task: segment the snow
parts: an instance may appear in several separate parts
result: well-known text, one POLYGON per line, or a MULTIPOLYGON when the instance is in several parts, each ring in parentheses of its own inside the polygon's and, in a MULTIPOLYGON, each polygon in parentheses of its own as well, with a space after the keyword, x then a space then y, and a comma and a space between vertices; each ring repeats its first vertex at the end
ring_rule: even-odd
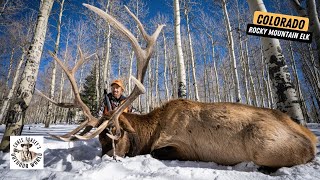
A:
MULTIPOLYGON (((284 167, 269 175, 258 172, 258 166, 250 162, 245 162, 232 166, 222 166, 212 162, 172 161, 161 161, 153 158, 149 155, 138 156, 129 158, 117 158, 117 162, 107 155, 100 157, 101 149, 100 144, 97 137, 88 141, 64 142, 56 140, 47 135, 47 133, 58 134, 63 134, 76 127, 73 125, 53 125, 48 129, 44 128, 44 124, 33 124, 31 125, 25 125, 22 135, 39 136, 45 136, 44 143, 45 150, 44 157, 44 169, 40 170, 10 170, 9 161, 9 153, 4 153, 0 152, 0 179, 10 180, 13 179, 21 180, 46 179, 69 179, 86 180, 91 179, 95 180, 104 179, 124 179, 129 180, 133 179, 158 180, 205 180, 209 179, 224 180, 235 179, 239 180, 290 179, 311 180, 320 179, 320 146, 318 143, 318 153, 315 159, 309 163, 288 168, 284 167)), ((308 127, 320 138, 320 124, 308 124, 308 127)), ((0 124, 0 140, 2 138, 5 126, 0 124)))

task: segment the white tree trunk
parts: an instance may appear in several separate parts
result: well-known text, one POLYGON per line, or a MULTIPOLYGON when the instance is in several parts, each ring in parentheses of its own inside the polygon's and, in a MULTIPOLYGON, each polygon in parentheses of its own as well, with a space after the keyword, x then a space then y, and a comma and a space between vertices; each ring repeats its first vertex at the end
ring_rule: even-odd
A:
MULTIPOLYGON (((129 80, 132 75, 133 62, 134 58, 134 50, 132 50, 131 53, 130 57, 129 70, 129 74, 128 78, 129 80)), ((139 17, 139 0, 137 0, 136 3, 136 12, 135 14, 138 19, 139 17)), ((139 42, 139 30, 138 25, 136 26, 137 32, 136 37, 139 42)), ((129 91, 128 92, 132 91, 131 90, 131 81, 128 82, 128 87, 129 91)))
MULTIPOLYGON (((107 25, 107 30, 105 34, 106 38, 105 51, 105 59, 103 65, 103 82, 105 86, 104 87, 106 90, 109 86, 110 80, 108 78, 108 68, 110 60, 111 46, 111 27, 109 23, 107 22, 106 21, 107 25)), ((107 3, 106 12, 111 15, 111 11, 109 12, 108 13, 109 7, 111 7, 110 2, 112 0, 108 0, 107 3)))
MULTIPOLYGON (((261 103, 257 105, 260 107, 265 107, 265 97, 263 93, 264 93, 264 90, 261 83, 261 74, 256 72, 255 75, 255 76, 257 80, 259 91, 259 96, 257 94, 257 100, 258 98, 259 97, 260 102, 261 103)), ((257 68, 257 66, 254 67, 257 68)))
POLYGON ((225 23, 228 37, 229 49, 229 53, 232 64, 233 77, 234 81, 235 89, 235 101, 237 102, 241 102, 241 97, 239 81, 237 66, 237 63, 235 55, 234 44, 232 32, 232 29, 230 23, 229 17, 225 0, 222 0, 222 6, 225 19, 225 23))
MULTIPOLYGON (((191 32, 189 22, 189 16, 187 7, 184 7, 184 13, 186 20, 187 27, 188 41, 190 50, 190 54, 192 70, 192 74, 194 85, 193 83, 194 87, 195 97, 195 101, 199 101, 199 97, 197 81, 196 74, 195 60, 193 46, 191 35, 191 32)), ((187 2, 184 3, 187 4, 187 2)), ((190 93, 190 88, 189 91, 190 93)))
MULTIPOLYGON (((8 72, 5 84, 4 90, 3 90, 1 95, 0 98, 3 99, 6 93, 9 88, 9 82, 11 75, 13 62, 14 58, 13 58, 14 56, 15 48, 12 48, 10 59, 9 68, 8 67, 8 72)), ((1 125, 1 120, 2 120, 0 117, 0 123, 1 125)))
POLYGON ((273 108, 273 104, 274 104, 273 100, 273 96, 271 88, 270 77, 268 71, 268 66, 266 62, 266 59, 264 58, 263 51, 262 43, 261 42, 260 49, 261 57, 261 61, 263 65, 263 76, 264 86, 266 93, 268 101, 267 102, 267 107, 272 108, 273 108))
POLYGON ((229 86, 227 77, 226 72, 226 68, 224 67, 226 66, 222 67, 223 77, 223 83, 224 81, 223 87, 224 91, 223 89, 224 95, 224 100, 225 102, 229 102, 232 100, 228 97, 230 97, 230 93, 228 92, 229 90, 228 86, 229 86))
POLYGON ((309 69, 309 73, 311 77, 308 79, 312 79, 312 81, 311 83, 315 93, 316 93, 316 98, 319 105, 320 103, 320 73, 317 68, 315 62, 315 58, 313 53, 311 44, 308 44, 308 49, 310 54, 311 68, 309 64, 310 63, 306 63, 309 69))
MULTIPOLYGON (((247 67, 248 65, 245 60, 246 58, 243 52, 244 52, 242 42, 243 44, 242 39, 242 37, 240 33, 239 34, 239 42, 240 58, 240 62, 242 66, 243 74, 244 86, 245 100, 246 98, 245 103, 250 105, 251 103, 251 99, 249 94, 248 77, 248 71, 246 71, 250 68, 247 67)), ((240 25, 238 27, 240 30, 240 25)))
MULTIPOLYGON (((68 64, 68 58, 67 56, 68 52, 69 40, 70 36, 70 32, 69 28, 71 27, 70 24, 70 20, 68 23, 68 27, 69 27, 67 31, 67 33, 66 42, 64 55, 63 62, 64 63, 68 64)), ((65 82, 65 77, 64 79, 65 73, 61 73, 60 81, 59 92, 59 102, 62 102, 64 86, 65 82)), ((65 108, 59 108, 60 110, 59 115, 60 113, 61 120, 64 119, 66 111, 65 108)))
POLYGON ((213 70, 212 66, 209 65, 207 68, 208 70, 207 78, 209 83, 208 85, 209 91, 209 98, 210 96, 209 100, 210 104, 212 102, 216 102, 216 98, 214 97, 215 93, 214 90, 215 92, 214 85, 214 78, 212 74, 213 74, 213 70))
POLYGON ((152 97, 152 93, 151 95, 152 90, 151 75, 151 64, 149 64, 148 67, 147 86, 148 88, 146 98, 146 107, 145 105, 146 112, 149 112, 151 108, 150 108, 151 106, 151 102, 150 104, 151 100, 150 100, 152 97))
MULTIPOLYGON (((271 86, 272 86, 272 83, 270 77, 269 71, 268 70, 267 77, 267 85, 269 94, 268 95, 270 99, 270 108, 273 108, 271 109, 275 108, 274 91, 273 93, 271 86)), ((268 66, 268 64, 265 65, 268 66)))
MULTIPOLYGON (((245 62, 245 58, 242 52, 241 53, 241 61, 243 68, 244 76, 243 74, 244 78, 244 87, 246 88, 244 88, 246 100, 246 104, 250 104, 249 105, 251 104, 251 100, 249 92, 248 78, 247 65, 249 65, 245 62)), ((240 49, 242 49, 242 42, 240 42, 240 49)))
POLYGON ((299 1, 300 0, 290 0, 291 3, 297 11, 299 15, 300 16, 309 18, 309 32, 310 30, 313 34, 313 35, 314 43, 315 41, 317 47, 317 51, 319 62, 320 65, 320 23, 319 16, 317 12, 317 8, 315 0, 307 0, 306 4, 307 6, 307 12, 301 5, 299 1))
POLYGON ((208 86, 207 73, 207 60, 205 52, 207 51, 206 48, 206 47, 205 43, 201 43, 202 45, 201 44, 202 48, 202 53, 203 51, 202 55, 204 66, 203 72, 203 76, 204 84, 203 83, 204 91, 204 102, 208 102, 208 91, 207 84, 208 86))
POLYGON ((100 106, 100 88, 98 87, 100 87, 99 83, 100 75, 99 71, 100 72, 99 66, 100 62, 100 58, 99 60, 98 56, 96 56, 96 61, 94 65, 95 65, 95 81, 96 79, 95 84, 96 100, 96 110, 99 110, 100 106))
POLYGON ((26 64, 24 70, 22 74, 22 78, 17 91, 17 98, 14 102, 8 113, 11 113, 12 116, 6 116, 13 118, 7 119, 6 129, 0 146, 0 150, 7 151, 9 150, 10 141, 10 136, 20 135, 23 129, 25 112, 29 105, 33 95, 38 72, 44 43, 47 29, 48 20, 52 7, 54 0, 44 0, 39 13, 34 35, 33 39, 28 51, 27 56, 26 64))
MULTIPOLYGON (((190 67, 191 62, 189 61, 191 61, 190 58, 186 58, 185 62, 186 68, 186 82, 188 95, 187 96, 188 99, 192 99, 193 97, 191 89, 191 80, 190 69, 191 65, 190 67)), ((186 57, 190 57, 190 56, 189 52, 184 52, 185 56, 186 57)), ((187 50, 188 48, 186 43, 184 43, 184 47, 183 49, 187 50)))
POLYGON ((294 78, 295 78, 295 86, 298 92, 298 96, 300 100, 301 100, 300 105, 302 109, 303 114, 306 119, 310 118, 308 117, 307 108, 305 104, 303 95, 301 90, 300 81, 298 75, 296 64, 294 56, 294 52, 293 51, 291 42, 289 41, 290 60, 292 70, 294 78))
MULTIPOLYGON (((83 34, 84 29, 83 31, 83 27, 84 26, 80 25, 77 27, 77 31, 79 32, 77 35, 77 46, 80 46, 80 42, 83 37, 82 37, 84 33, 83 34)), ((85 66, 81 66, 80 71, 79 89, 79 92, 83 91, 82 90, 82 75, 83 67, 85 66)), ((71 102, 74 98, 74 96, 72 88, 70 88, 68 97, 71 102)), ((74 66, 76 65, 79 59, 78 60, 79 56, 79 52, 77 49, 75 58, 74 62, 74 66)))
POLYGON ((318 60, 320 65, 320 23, 319 16, 317 12, 317 8, 315 0, 307 0, 307 5, 308 15, 310 22, 310 28, 313 33, 313 38, 315 43, 316 43, 317 48, 318 60))
POLYGON ((83 88, 83 82, 84 84, 83 80, 83 76, 84 66, 81 66, 80 70, 79 85, 79 92, 82 92, 83 88))
MULTIPOLYGON (((61 33, 61 26, 63 11, 64 5, 64 1, 66 0, 61 0, 60 5, 60 10, 57 25, 57 35, 55 43, 54 54, 55 55, 57 55, 59 50, 60 39, 61 33)), ((56 65, 57 67, 56 61, 53 61, 52 64, 52 72, 51 81, 50 92, 50 96, 49 94, 50 99, 54 99, 55 97, 55 92, 56 74, 56 65)), ((49 102, 48 105, 46 120, 45 127, 48 128, 52 120, 55 119, 54 116, 56 107, 53 107, 53 104, 49 102)))
POLYGON ((175 40, 175 45, 178 70, 178 97, 181 98, 186 98, 187 94, 186 93, 186 73, 183 54, 182 48, 180 24, 180 11, 179 0, 174 0, 174 24, 175 36, 174 34, 175 40))
MULTIPOLYGON (((178 93, 176 93, 177 88, 176 87, 177 84, 173 81, 175 81, 177 72, 173 70, 175 69, 173 68, 177 68, 175 67, 174 66, 174 62, 178 62, 176 61, 171 60, 167 61, 169 62, 169 76, 170 74, 169 78, 170 76, 171 90, 172 90, 171 93, 170 97, 173 98, 175 98, 178 93)), ((172 58, 174 57, 168 56, 172 58)))
MULTIPOLYGON (((129 70, 128 78, 129 80, 132 75, 133 64, 134 56, 134 51, 132 50, 130 54, 129 70)), ((127 87, 128 91, 126 92, 131 92, 132 86, 131 88, 132 85, 130 79, 128 82, 128 89, 127 87)))
POLYGON ((154 73, 153 68, 154 70, 154 64, 150 63, 149 70, 149 83, 150 87, 149 85, 150 89, 150 103, 149 101, 150 105, 149 110, 148 112, 152 111, 154 108, 154 89, 153 85, 154 81, 154 73))
POLYGON ((258 104, 257 96, 256 91, 256 89, 254 85, 255 84, 252 76, 250 65, 249 55, 247 41, 245 41, 245 45, 246 55, 245 60, 246 58, 247 70, 250 82, 251 92, 252 102, 253 100, 252 104, 255 106, 259 105, 258 104))
POLYGON ((156 63, 155 67, 156 65, 155 70, 155 106, 158 107, 159 105, 160 100, 159 85, 159 49, 157 45, 156 49, 157 47, 156 56, 156 60, 155 65, 156 63))
POLYGON ((212 88, 210 88, 210 78, 209 74, 211 74, 211 69, 209 65, 208 65, 206 61, 206 67, 205 65, 206 72, 205 70, 206 74, 205 73, 207 82, 206 84, 208 93, 208 98, 207 102, 212 102, 212 88))
POLYGON ((215 52, 214 46, 215 48, 213 37, 211 36, 209 36, 211 41, 212 51, 213 67, 214 72, 213 73, 215 77, 216 87, 215 85, 216 89, 216 95, 215 95, 217 98, 217 102, 221 102, 220 87, 219 82, 219 78, 216 65, 215 52))
MULTIPOLYGON (((297 95, 296 91, 293 86, 290 77, 291 79, 284 57, 281 52, 281 47, 278 39, 272 38, 262 38, 262 45, 264 49, 264 56, 267 60, 269 68, 269 73, 273 86, 277 108, 283 112, 285 112, 293 118, 297 122, 301 124, 305 124, 304 118, 302 112, 297 95)), ((266 8, 262 0, 247 0, 252 14, 257 10, 267 12, 266 8)))
POLYGON ((4 88, 9 88, 9 82, 12 70, 13 61, 14 57, 13 59, 14 56, 15 48, 12 48, 10 59, 10 62, 7 76, 6 81, 6 87, 4 88))
POLYGON ((167 49, 166 38, 163 31, 162 30, 162 34, 164 46, 163 49, 164 47, 164 76, 165 92, 165 96, 167 101, 169 101, 169 97, 170 99, 169 94, 168 84, 167 71, 167 67, 168 69, 167 64, 168 64, 167 60, 168 62, 167 55, 167 49))
POLYGON ((11 100, 14 94, 14 91, 16 87, 18 78, 19 78, 20 70, 25 58, 26 52, 24 51, 21 56, 20 60, 17 65, 16 70, 12 83, 11 89, 10 89, 8 94, 6 98, 5 97, 0 111, 0 122, 6 123, 4 121, 4 120, 6 113, 8 110, 10 103, 11 100))

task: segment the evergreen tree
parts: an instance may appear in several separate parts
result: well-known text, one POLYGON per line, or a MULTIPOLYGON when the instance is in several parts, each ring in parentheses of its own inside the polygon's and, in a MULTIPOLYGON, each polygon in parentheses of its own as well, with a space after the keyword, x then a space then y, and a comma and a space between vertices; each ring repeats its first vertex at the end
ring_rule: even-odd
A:
POLYGON ((96 85, 96 79, 95 72, 96 74, 96 69, 94 66, 90 73, 85 79, 85 81, 82 90, 80 94, 81 96, 81 98, 85 104, 89 107, 92 114, 96 114, 97 110, 96 101, 96 93, 95 89, 96 85))

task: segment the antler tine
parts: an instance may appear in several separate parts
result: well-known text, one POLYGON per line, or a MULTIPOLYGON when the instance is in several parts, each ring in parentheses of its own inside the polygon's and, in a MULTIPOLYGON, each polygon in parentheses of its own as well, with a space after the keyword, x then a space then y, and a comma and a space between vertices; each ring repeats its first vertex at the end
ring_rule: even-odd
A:
MULTIPOLYGON (((73 104, 69 103, 68 105, 74 105, 74 106, 82 109, 84 116, 88 119, 85 121, 72 131, 62 136, 58 136, 52 135, 54 137, 65 141, 69 141, 73 138, 75 138, 71 136, 77 133, 82 129, 85 127, 85 128, 81 134, 82 135, 86 134, 87 133, 94 127, 98 124, 98 119, 91 115, 90 109, 86 105, 81 99, 79 89, 74 76, 77 69, 90 57, 95 54, 95 53, 86 58, 84 58, 83 54, 80 47, 78 47, 80 54, 80 59, 72 70, 69 70, 59 58, 54 54, 50 52, 49 51, 50 54, 58 64, 59 64, 66 74, 71 84, 73 92, 75 97, 74 102, 73 104)), ((57 103, 49 98, 45 98, 47 99, 53 103, 57 105, 63 105, 68 103, 57 103)), ((40 95, 45 95, 41 93, 40 95)))
POLYGON ((53 52, 49 51, 49 53, 59 65, 68 76, 70 75, 68 75, 70 71, 64 64, 53 52))
POLYGON ((84 57, 83 53, 79 45, 78 47, 77 45, 78 49, 80 58, 79 60, 71 71, 73 75, 83 63, 90 59, 91 56, 92 58, 92 56, 97 54, 95 53, 94 53, 87 57, 84 57))
POLYGON ((160 25, 159 24, 157 29, 152 36, 148 35, 149 34, 145 31, 144 27, 140 21, 130 10, 126 5, 125 8, 129 14, 130 14, 137 24, 140 31, 145 40, 149 43, 151 40, 152 42, 156 41, 156 40, 159 35, 159 34, 164 26, 165 26, 164 24, 160 25))
POLYGON ((110 119, 110 121, 106 121, 99 126, 91 135, 87 135, 83 137, 76 136, 81 139, 91 138, 98 134, 102 132, 104 128, 108 126, 110 122, 113 122, 116 128, 116 133, 115 137, 119 138, 121 134, 120 133, 119 117, 124 110, 134 101, 137 97, 145 92, 145 90, 142 84, 146 71, 149 61, 151 58, 153 48, 156 40, 158 36, 164 25, 160 25, 157 29, 152 36, 149 36, 145 30, 142 24, 136 16, 126 7, 125 7, 129 14, 133 17, 137 24, 143 36, 147 43, 147 47, 145 49, 141 48, 137 40, 129 30, 123 25, 113 17, 98 8, 87 4, 82 4, 86 7, 96 13, 105 20, 109 22, 112 26, 123 34, 124 34, 126 38, 130 41, 137 57, 137 79, 131 77, 136 84, 135 88, 129 96, 120 107, 119 106, 110 119))
POLYGON ((158 26, 155 32, 152 34, 151 39, 152 41, 156 41, 156 40, 158 37, 160 33, 163 28, 163 27, 167 26, 164 24, 159 25, 158 23, 158 26))
POLYGON ((73 135, 77 133, 86 126, 89 120, 88 119, 83 122, 76 128, 70 132, 61 136, 53 135, 49 133, 49 135, 58 139, 65 141, 69 141, 73 138, 72 134, 73 135))
POLYGON ((133 76, 131 74, 130 79, 130 80, 134 81, 134 83, 140 91, 140 94, 145 94, 146 90, 143 84, 137 79, 133 76))
POLYGON ((78 106, 74 103, 60 103, 55 101, 47 96, 37 89, 35 89, 37 94, 46 99, 50 102, 56 105, 57 106, 65 108, 79 108, 79 106, 78 106))
POLYGON ((145 40, 148 41, 150 40, 150 36, 148 35, 139 19, 133 14, 127 6, 125 6, 126 11, 131 15, 129 16, 133 16, 132 17, 136 22, 141 33, 145 40))
POLYGON ((115 18, 108 14, 104 11, 94 6, 87 4, 83 3, 83 6, 87 7, 89 9, 97 14, 106 21, 110 23, 111 26, 119 31, 123 34, 124 34, 126 38, 130 41, 133 47, 139 51, 140 51, 141 47, 140 47, 138 42, 137 40, 131 32, 123 25, 117 20, 115 18))
POLYGON ((147 48, 144 50, 143 50, 136 52, 137 60, 137 78, 141 83, 143 82, 146 71, 147 68, 152 54, 154 45, 162 29, 165 25, 159 25, 158 27, 151 37, 149 36, 150 37, 148 42, 147 43, 147 48))

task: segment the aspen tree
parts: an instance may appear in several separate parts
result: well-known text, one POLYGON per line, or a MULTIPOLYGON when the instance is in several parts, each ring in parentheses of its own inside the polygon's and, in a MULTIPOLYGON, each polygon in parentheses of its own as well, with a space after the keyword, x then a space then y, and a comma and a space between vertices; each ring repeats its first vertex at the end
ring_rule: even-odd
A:
MULTIPOLYGON (((58 1, 60 6, 60 10, 58 19, 57 24, 57 33, 54 50, 53 52, 55 56, 56 55, 58 54, 60 42, 61 30, 62 17, 64 9, 64 4, 65 0, 60 0, 62 1, 58 1)), ((50 99, 54 99, 55 97, 55 93, 56 75, 56 67, 57 65, 55 61, 53 61, 52 66, 51 87, 50 85, 50 96, 49 94, 50 99)), ((54 116, 56 108, 57 107, 53 107, 52 103, 49 102, 48 105, 47 114, 46 118, 45 127, 48 128, 52 120, 55 119, 54 116)))
MULTIPOLYGON (((270 78, 272 82, 277 107, 280 111, 285 112, 293 118, 297 122, 301 124, 305 124, 303 114, 299 102, 296 91, 293 86, 288 68, 285 62, 284 56, 283 56, 280 44, 278 39, 272 38, 261 38, 264 51, 264 56, 267 61, 268 65, 270 78)), ((249 5, 252 15, 256 10, 267 12, 264 4, 262 0, 248 0, 249 5)))
MULTIPOLYGON (((198 86, 196 74, 195 57, 194 52, 192 39, 191 34, 190 23, 189 14, 191 10, 190 4, 190 0, 184 0, 184 14, 186 21, 187 29, 188 39, 188 43, 190 52, 191 68, 193 80, 194 84, 193 82, 195 97, 195 101, 199 101, 200 99, 199 100, 198 86)), ((189 92, 191 91, 189 88, 189 92)))
POLYGON ((222 6, 223 11, 224 15, 225 24, 227 32, 228 40, 228 44, 229 54, 232 65, 233 78, 234 82, 235 89, 235 101, 237 102, 241 102, 241 95, 240 88, 238 71, 237 67, 237 63, 235 53, 234 44, 233 35, 228 12, 227 9, 227 5, 226 0, 221 0, 222 6))
POLYGON ((46 34, 48 21, 49 17, 54 1, 55 0, 43 0, 43 2, 40 9, 33 39, 28 51, 27 55, 26 64, 22 74, 22 78, 17 91, 17 97, 14 102, 8 113, 10 113, 6 122, 6 129, 0 146, 0 150, 5 151, 5 152, 9 150, 10 141, 10 136, 20 135, 23 129, 25 113, 29 105, 33 95, 41 58, 44 43, 46 34))
POLYGON ((175 39, 175 45, 177 62, 178 72, 177 71, 178 77, 178 97, 181 98, 186 98, 187 94, 186 89, 186 72, 185 68, 184 59, 183 55, 181 38, 180 21, 180 9, 179 0, 175 0, 173 1, 174 5, 174 27, 175 31, 174 35, 175 39))

